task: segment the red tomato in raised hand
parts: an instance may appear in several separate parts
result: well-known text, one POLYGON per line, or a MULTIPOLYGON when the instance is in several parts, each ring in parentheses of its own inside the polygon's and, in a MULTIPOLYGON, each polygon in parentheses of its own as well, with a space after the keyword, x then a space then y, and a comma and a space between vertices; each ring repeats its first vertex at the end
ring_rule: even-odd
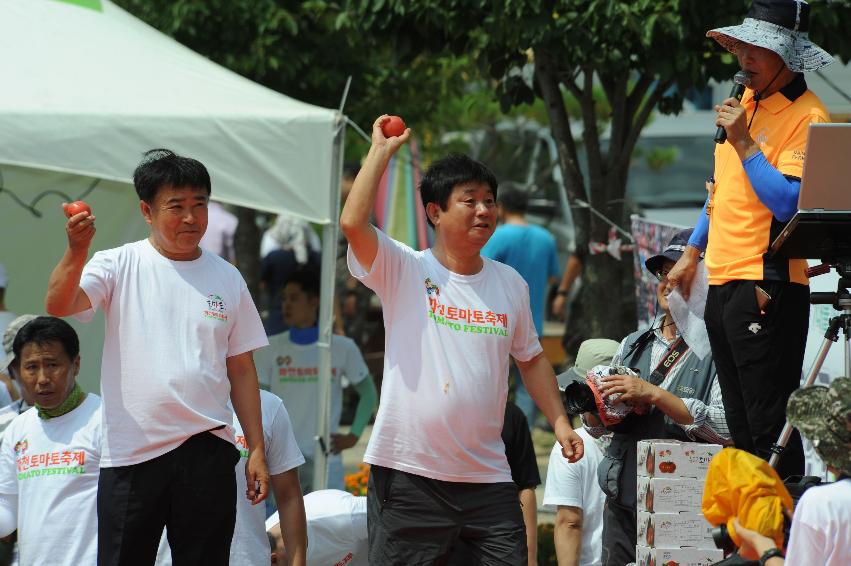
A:
POLYGON ((402 135, 406 129, 406 125, 400 116, 390 116, 382 125, 382 131, 385 137, 397 137, 402 135))
POLYGON ((92 212, 91 208, 88 204, 83 201, 76 201, 71 203, 63 205, 65 215, 69 218, 73 216, 82 212, 87 212, 91 216, 92 212))

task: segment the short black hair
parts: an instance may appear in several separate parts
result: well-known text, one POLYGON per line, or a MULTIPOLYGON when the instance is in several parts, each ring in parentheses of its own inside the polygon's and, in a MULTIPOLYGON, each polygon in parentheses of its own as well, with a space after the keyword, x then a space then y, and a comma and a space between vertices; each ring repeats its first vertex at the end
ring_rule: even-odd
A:
MULTIPOLYGON (((419 188, 423 206, 426 207, 428 203, 436 203, 442 210, 446 210, 449 197, 456 185, 471 182, 487 183, 496 199, 497 195, 498 183, 494 174, 486 165, 463 154, 450 154, 431 164, 423 176, 419 188)), ((429 225, 434 227, 430 219, 426 216, 429 225)))
POLYGON ((207 195, 211 195, 211 183, 209 173, 204 165, 196 159, 180 156, 168 149, 153 149, 143 153, 143 159, 135 169, 133 175, 134 186, 138 196, 141 200, 151 204, 159 190, 166 187, 180 188, 184 187, 197 188, 206 190, 207 195))
POLYGON ((307 266, 303 266, 296 269, 290 276, 285 279, 283 287, 293 283, 299 286, 300 289, 309 296, 316 297, 320 297, 320 272, 315 268, 307 266))
POLYGON ((59 342, 70 360, 74 360, 79 353, 79 339, 77 333, 70 324, 60 318, 49 316, 39 316, 26 324, 18 331, 13 343, 13 352, 16 360, 20 360, 21 353, 24 347, 31 343, 42 345, 52 342, 59 342))
POLYGON ((498 202, 500 203, 505 211, 515 213, 525 213, 528 208, 528 194, 524 191, 516 187, 512 186, 510 187, 504 187, 498 202))

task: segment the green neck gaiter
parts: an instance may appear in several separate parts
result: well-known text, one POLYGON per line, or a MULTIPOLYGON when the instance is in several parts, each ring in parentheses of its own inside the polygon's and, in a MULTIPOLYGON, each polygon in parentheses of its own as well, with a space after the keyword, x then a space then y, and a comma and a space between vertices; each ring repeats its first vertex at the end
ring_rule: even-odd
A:
POLYGON ((82 390, 79 385, 75 383, 75 385, 71 392, 61 404, 54 408, 48 409, 41 407, 36 403, 36 407, 38 416, 45 420, 61 416, 68 413, 80 405, 84 400, 86 395, 82 390))

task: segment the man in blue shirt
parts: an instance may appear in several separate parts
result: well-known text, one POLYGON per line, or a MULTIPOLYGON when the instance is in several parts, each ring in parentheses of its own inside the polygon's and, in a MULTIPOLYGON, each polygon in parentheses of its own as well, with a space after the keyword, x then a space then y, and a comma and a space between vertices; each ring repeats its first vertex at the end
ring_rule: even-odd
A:
MULTIPOLYGON (((554 237, 544 228, 529 224, 525 216, 528 205, 528 197, 526 193, 511 186, 499 194, 499 216, 501 224, 481 251, 482 255, 511 266, 521 275, 528 285, 530 296, 530 304, 534 325, 539 336, 543 335, 543 326, 548 288, 560 274, 554 237)), ((525 415, 531 428, 535 422, 536 407, 517 374, 516 368, 512 365, 511 372, 516 384, 515 395, 515 402, 525 415)))

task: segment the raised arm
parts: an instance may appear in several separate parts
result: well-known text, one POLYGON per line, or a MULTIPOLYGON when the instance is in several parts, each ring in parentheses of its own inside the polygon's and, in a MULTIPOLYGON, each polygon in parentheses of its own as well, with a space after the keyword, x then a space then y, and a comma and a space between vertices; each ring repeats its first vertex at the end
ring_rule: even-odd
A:
POLYGON ((408 128, 401 136, 386 138, 380 126, 389 119, 389 115, 382 115, 374 122, 372 130, 372 144, 365 160, 354 182, 341 214, 340 228, 347 239, 357 261, 365 271, 370 271, 378 250, 378 238, 370 221, 370 216, 373 209, 380 180, 392 155, 409 139, 411 132, 408 128))
POLYGON ((82 273, 87 258, 90 245, 95 233, 95 217, 84 211, 69 218, 66 225, 66 230, 68 245, 62 258, 51 274, 45 299, 45 310, 50 315, 62 317, 80 313, 92 307, 88 296, 79 286, 82 273))

